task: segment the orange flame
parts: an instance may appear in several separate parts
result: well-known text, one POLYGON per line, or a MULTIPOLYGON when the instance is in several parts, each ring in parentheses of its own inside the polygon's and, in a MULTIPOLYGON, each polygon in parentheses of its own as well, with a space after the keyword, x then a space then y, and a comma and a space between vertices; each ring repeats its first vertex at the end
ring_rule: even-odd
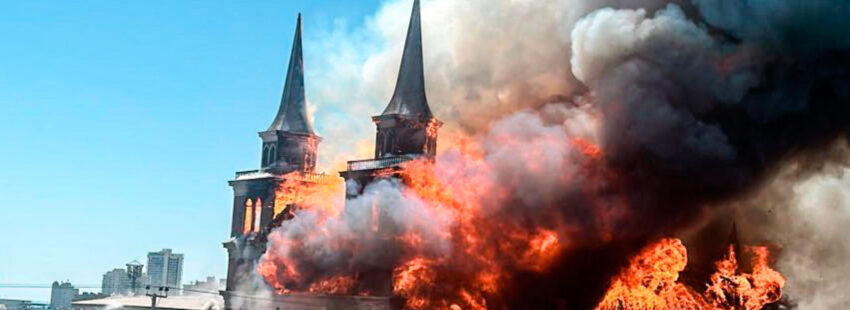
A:
MULTIPOLYGON (((321 218, 328 218, 338 216, 344 206, 344 198, 340 194, 344 186, 342 179, 323 175, 307 174, 299 172, 292 172, 283 177, 276 192, 274 212, 274 217, 278 218, 285 211, 294 212, 295 205, 299 210, 310 210, 322 215, 321 218)), ((279 293, 286 293, 291 292, 291 286, 303 279, 299 269, 298 261, 285 255, 279 255, 273 251, 268 251, 258 263, 257 272, 279 293)), ((341 294, 349 292, 354 286, 355 282, 353 278, 342 276, 336 276, 311 283, 307 291, 313 293, 341 294)), ((281 248, 300 248, 304 246, 301 240, 282 237, 273 233, 267 237, 281 248)))
POLYGON ((596 310, 662 309, 667 310, 757 310, 768 304, 776 302, 780 299, 785 280, 779 273, 768 266, 768 250, 763 247, 751 247, 755 257, 753 261, 753 274, 738 274, 738 266, 735 256, 734 249, 730 247, 729 255, 717 263, 718 270, 711 278, 711 283, 704 295, 700 295, 697 291, 678 282, 679 273, 687 266, 687 250, 679 239, 663 239, 647 247, 631 260, 629 267, 621 272, 613 281, 603 300, 597 305, 596 310))
POLYGON ((356 285, 356 281, 353 277, 340 275, 342 276, 336 276, 317 281, 312 284, 307 292, 314 293, 331 294, 335 295, 342 294, 346 294, 352 291, 356 285))
POLYGON ((340 193, 344 193, 344 184, 341 178, 324 175, 308 174, 304 174, 300 172, 293 172, 283 176, 283 180, 278 186, 275 199, 275 217, 287 206, 295 205, 303 209, 320 209, 329 217, 337 216, 344 207, 344 196, 340 193))
POLYGON ((735 274, 739 267, 735 254, 734 247, 730 246, 728 254, 724 259, 716 263, 718 271, 711 277, 711 282, 706 293, 706 297, 711 300, 713 305, 720 309, 731 309, 754 310, 760 309, 765 305, 775 302, 780 299, 785 282, 785 278, 778 272, 770 268, 768 262, 769 251, 764 247, 749 247, 745 250, 753 254, 752 263, 753 272, 749 274, 735 274))
MULTIPOLYGON (((421 201, 429 213, 445 215, 449 224, 427 236, 418 231, 382 227, 382 210, 372 200, 371 229, 363 233, 398 246, 398 258, 392 267, 393 293, 405 300, 405 309, 486 309, 496 303, 501 292, 517 273, 545 273, 563 252, 573 246, 583 223, 568 222, 562 217, 554 216, 530 225, 510 207, 516 198, 512 188, 492 176, 499 172, 487 158, 486 145, 461 135, 449 138, 450 146, 445 151, 460 159, 435 162, 424 160, 405 163, 400 173, 404 185, 399 189, 404 197, 421 201), (446 244, 449 249, 435 254, 433 243, 446 244), (444 165, 435 173, 438 165, 444 165)), ((687 264, 687 250, 678 239, 664 239, 642 251, 614 281, 597 310, 654 309, 735 309, 754 310, 779 298, 783 283, 779 274, 768 267, 766 250, 755 250, 760 259, 752 274, 738 274, 736 265, 719 271, 718 279, 736 279, 733 287, 713 278, 712 286, 705 295, 679 282, 679 275, 687 264), (720 300, 730 296, 758 307, 721 306, 720 300), (751 289, 744 289, 738 284, 748 282, 751 289)), ((609 197, 605 174, 610 173, 599 163, 605 159, 604 151, 590 139, 574 138, 565 141, 558 137, 544 137, 532 144, 532 150, 516 153, 516 161, 533 174, 558 178, 551 181, 566 183, 578 178, 589 196, 598 195, 607 197, 594 202, 592 225, 601 240, 612 240, 618 219, 629 216, 625 203, 609 197), (553 169, 540 159, 546 152, 545 144, 566 143, 569 151, 562 155, 577 168, 558 174, 547 173, 553 169)), ((282 294, 295 289, 320 294, 362 294, 358 285, 358 272, 345 266, 326 275, 296 255, 307 241, 271 234, 269 239, 271 247, 263 257, 258 268, 259 274, 282 294)), ((282 183, 275 205, 297 205, 299 209, 317 212, 321 221, 340 217, 344 206, 344 184, 311 184, 293 179, 282 183)), ((491 139, 518 150, 529 145, 523 138, 510 135, 497 135, 491 139)), ((327 228, 319 224, 306 232, 326 241, 327 228)), ((561 207, 561 200, 544 198, 534 203, 556 208, 561 207)), ((330 247, 352 247, 351 244, 331 244, 330 247)), ((357 252, 357 247, 344 249, 357 252)))

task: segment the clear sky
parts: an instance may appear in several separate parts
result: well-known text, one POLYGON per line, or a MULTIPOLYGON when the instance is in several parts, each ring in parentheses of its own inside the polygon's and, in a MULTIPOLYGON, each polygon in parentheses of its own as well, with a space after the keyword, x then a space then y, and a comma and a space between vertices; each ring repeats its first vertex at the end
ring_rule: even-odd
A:
MULTIPOLYGON (((49 284, 55 280, 70 280, 77 285, 99 285, 103 273, 135 259, 145 263, 146 253, 168 247, 185 255, 183 282, 199 280, 208 275, 225 276, 226 254, 220 243, 228 238, 232 193, 226 182, 238 170, 255 169, 259 164, 259 139, 256 133, 268 127, 278 106, 297 13, 304 13, 305 41, 334 27, 360 25, 381 6, 381 0, 187 1, 0 1, 0 163, 0 283, 49 284)), ((49 289, 0 289, 0 298, 49 299, 49 289)), ((311 49, 305 45, 305 57, 310 59, 311 49)))

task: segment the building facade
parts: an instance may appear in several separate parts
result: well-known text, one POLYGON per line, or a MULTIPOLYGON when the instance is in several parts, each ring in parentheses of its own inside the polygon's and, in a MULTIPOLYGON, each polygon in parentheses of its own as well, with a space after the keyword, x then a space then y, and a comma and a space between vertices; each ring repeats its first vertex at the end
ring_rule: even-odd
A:
POLYGON ((347 170, 339 173, 346 180, 347 198, 353 198, 360 195, 365 187, 377 179, 395 177, 401 172, 403 163, 414 160, 423 160, 433 161, 436 155, 438 130, 443 124, 432 115, 425 89, 421 28, 421 17, 419 0, 415 0, 412 12, 396 85, 394 92, 387 106, 381 114, 371 118, 376 126, 376 134, 374 158, 347 162, 347 170))
POLYGON ((167 286, 173 288, 180 289, 182 281, 183 265, 184 255, 173 253, 171 249, 163 249, 162 251, 156 252, 149 252, 147 258, 147 275, 150 286, 167 286))
MULTIPOLYGON (((443 123, 434 117, 429 106, 425 89, 421 28, 420 1, 415 0, 412 11, 395 89, 389 103, 380 115, 373 116, 372 120, 376 126, 376 133, 374 157, 370 159, 349 161, 345 171, 340 172, 346 183, 346 202, 361 195, 366 187, 377 180, 400 177, 404 170, 403 163, 418 160, 428 163, 435 161, 438 132, 443 123)), ((372 270, 361 270, 359 280, 373 295, 389 297, 393 296, 392 269, 378 269, 372 270)), ((374 225, 379 230, 384 229, 385 215, 381 214, 374 225)))
MULTIPOLYGON (((226 290, 222 292, 227 309, 258 309, 243 292, 252 292, 259 286, 266 286, 256 274, 256 264, 266 249, 267 234, 275 227, 294 216, 298 205, 277 195, 292 178, 302 186, 323 182, 325 177, 314 173, 320 139, 314 132, 306 113, 301 36, 302 28, 299 14, 283 95, 278 112, 268 130, 259 133, 262 140, 261 169, 236 173, 236 179, 229 182, 234 192, 231 229, 231 239, 223 244, 228 252, 228 270, 226 290)), ((419 0, 414 0, 410 21, 395 91, 387 106, 381 114, 372 118, 377 128, 374 158, 349 162, 346 171, 340 172, 350 190, 345 193, 347 198, 358 197, 367 185, 381 178, 398 177, 404 162, 423 159, 432 162, 436 156, 437 132, 442 123, 433 116, 426 97, 422 51, 420 8, 419 0)), ((272 309, 299 308, 309 304, 311 309, 395 309, 399 303, 393 300, 391 270, 369 270, 361 272, 358 281, 363 282, 375 296, 335 296, 279 295, 274 298, 272 309)))
POLYGON ((109 295, 122 294, 128 290, 130 285, 129 277, 124 269, 117 268, 107 272, 103 275, 102 280, 101 290, 102 294, 109 295))
POLYGON ((71 309, 71 304, 73 300, 78 294, 79 290, 74 287, 71 283, 67 282, 53 282, 51 289, 50 308, 57 310, 67 310, 71 309))
MULTIPOLYGON (((117 295, 139 295, 145 293, 145 286, 149 284, 149 280, 146 273, 142 273, 134 280, 130 275, 131 273, 126 269, 116 268, 105 273, 102 278, 101 293, 106 296, 117 295)), ((132 265, 138 265, 139 270, 141 270, 141 264, 135 261, 127 264, 127 268, 131 268, 132 265)))
POLYGON ((261 147, 260 168, 256 170, 237 172, 234 180, 228 181, 234 192, 232 212, 231 239, 223 243, 228 253, 228 271, 226 285, 226 290, 222 292, 227 309, 235 308, 252 309, 251 301, 240 296, 239 292, 253 291, 259 286, 264 285, 254 271, 258 260, 265 251, 267 234, 283 221, 290 219, 297 207, 292 200, 282 198, 279 192, 288 190, 284 186, 306 186, 327 181, 327 176, 315 173, 318 153, 318 145, 322 139, 315 133, 307 112, 303 61, 301 16, 299 14, 282 95, 278 110, 271 124, 265 131, 259 132, 261 147))

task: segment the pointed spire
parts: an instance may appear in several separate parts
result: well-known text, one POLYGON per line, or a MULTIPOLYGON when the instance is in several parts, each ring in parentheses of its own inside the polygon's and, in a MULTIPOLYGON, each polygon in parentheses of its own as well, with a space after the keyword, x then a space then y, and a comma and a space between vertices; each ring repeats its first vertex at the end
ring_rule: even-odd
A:
POLYGON ((411 16, 403 54, 396 86, 392 99, 381 115, 395 114, 424 116, 431 117, 432 114, 427 102, 424 84, 424 77, 422 43, 420 12, 420 0, 414 0, 413 10, 411 16))
POLYGON ((279 109, 275 118, 268 131, 284 131, 306 133, 314 133, 306 109, 306 99, 304 85, 304 73, 302 47, 302 31, 301 14, 299 13, 289 64, 282 97, 279 109))
POLYGON ((741 253, 741 244, 739 240, 739 236, 737 227, 737 223, 733 219, 731 232, 729 238, 729 246, 731 246, 734 250, 736 254, 736 256, 740 257, 741 253))

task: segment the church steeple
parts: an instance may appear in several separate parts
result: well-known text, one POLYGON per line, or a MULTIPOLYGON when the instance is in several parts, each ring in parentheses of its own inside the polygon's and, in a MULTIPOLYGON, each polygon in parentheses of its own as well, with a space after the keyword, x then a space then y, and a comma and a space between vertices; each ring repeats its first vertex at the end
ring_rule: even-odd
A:
POLYGON ((315 133, 307 114, 306 105, 302 43, 302 28, 301 15, 299 14, 285 83, 279 109, 274 120, 269 128, 265 131, 260 133, 263 143, 261 166, 264 170, 280 174, 296 171, 313 172, 315 169, 318 143, 322 140, 315 133))
POLYGON ((395 90, 391 100, 381 115, 388 115, 395 114, 402 115, 431 117, 432 115, 426 98, 424 82, 423 55, 421 28, 420 8, 420 4, 419 0, 415 0, 413 6, 407 35, 399 71, 395 90))
POLYGON ((426 96, 424 78, 423 53, 421 26, 420 1, 414 0, 410 21, 395 90, 390 102, 381 115, 372 118, 377 127, 375 154, 376 159, 406 155, 423 156, 433 159, 436 154, 437 131, 442 124, 432 114, 426 96))
POLYGON ((302 43, 302 31, 301 14, 299 14, 285 83, 279 109, 275 118, 271 125, 267 131, 283 131, 314 134, 313 128, 307 115, 306 106, 306 99, 304 83, 304 73, 302 43))

